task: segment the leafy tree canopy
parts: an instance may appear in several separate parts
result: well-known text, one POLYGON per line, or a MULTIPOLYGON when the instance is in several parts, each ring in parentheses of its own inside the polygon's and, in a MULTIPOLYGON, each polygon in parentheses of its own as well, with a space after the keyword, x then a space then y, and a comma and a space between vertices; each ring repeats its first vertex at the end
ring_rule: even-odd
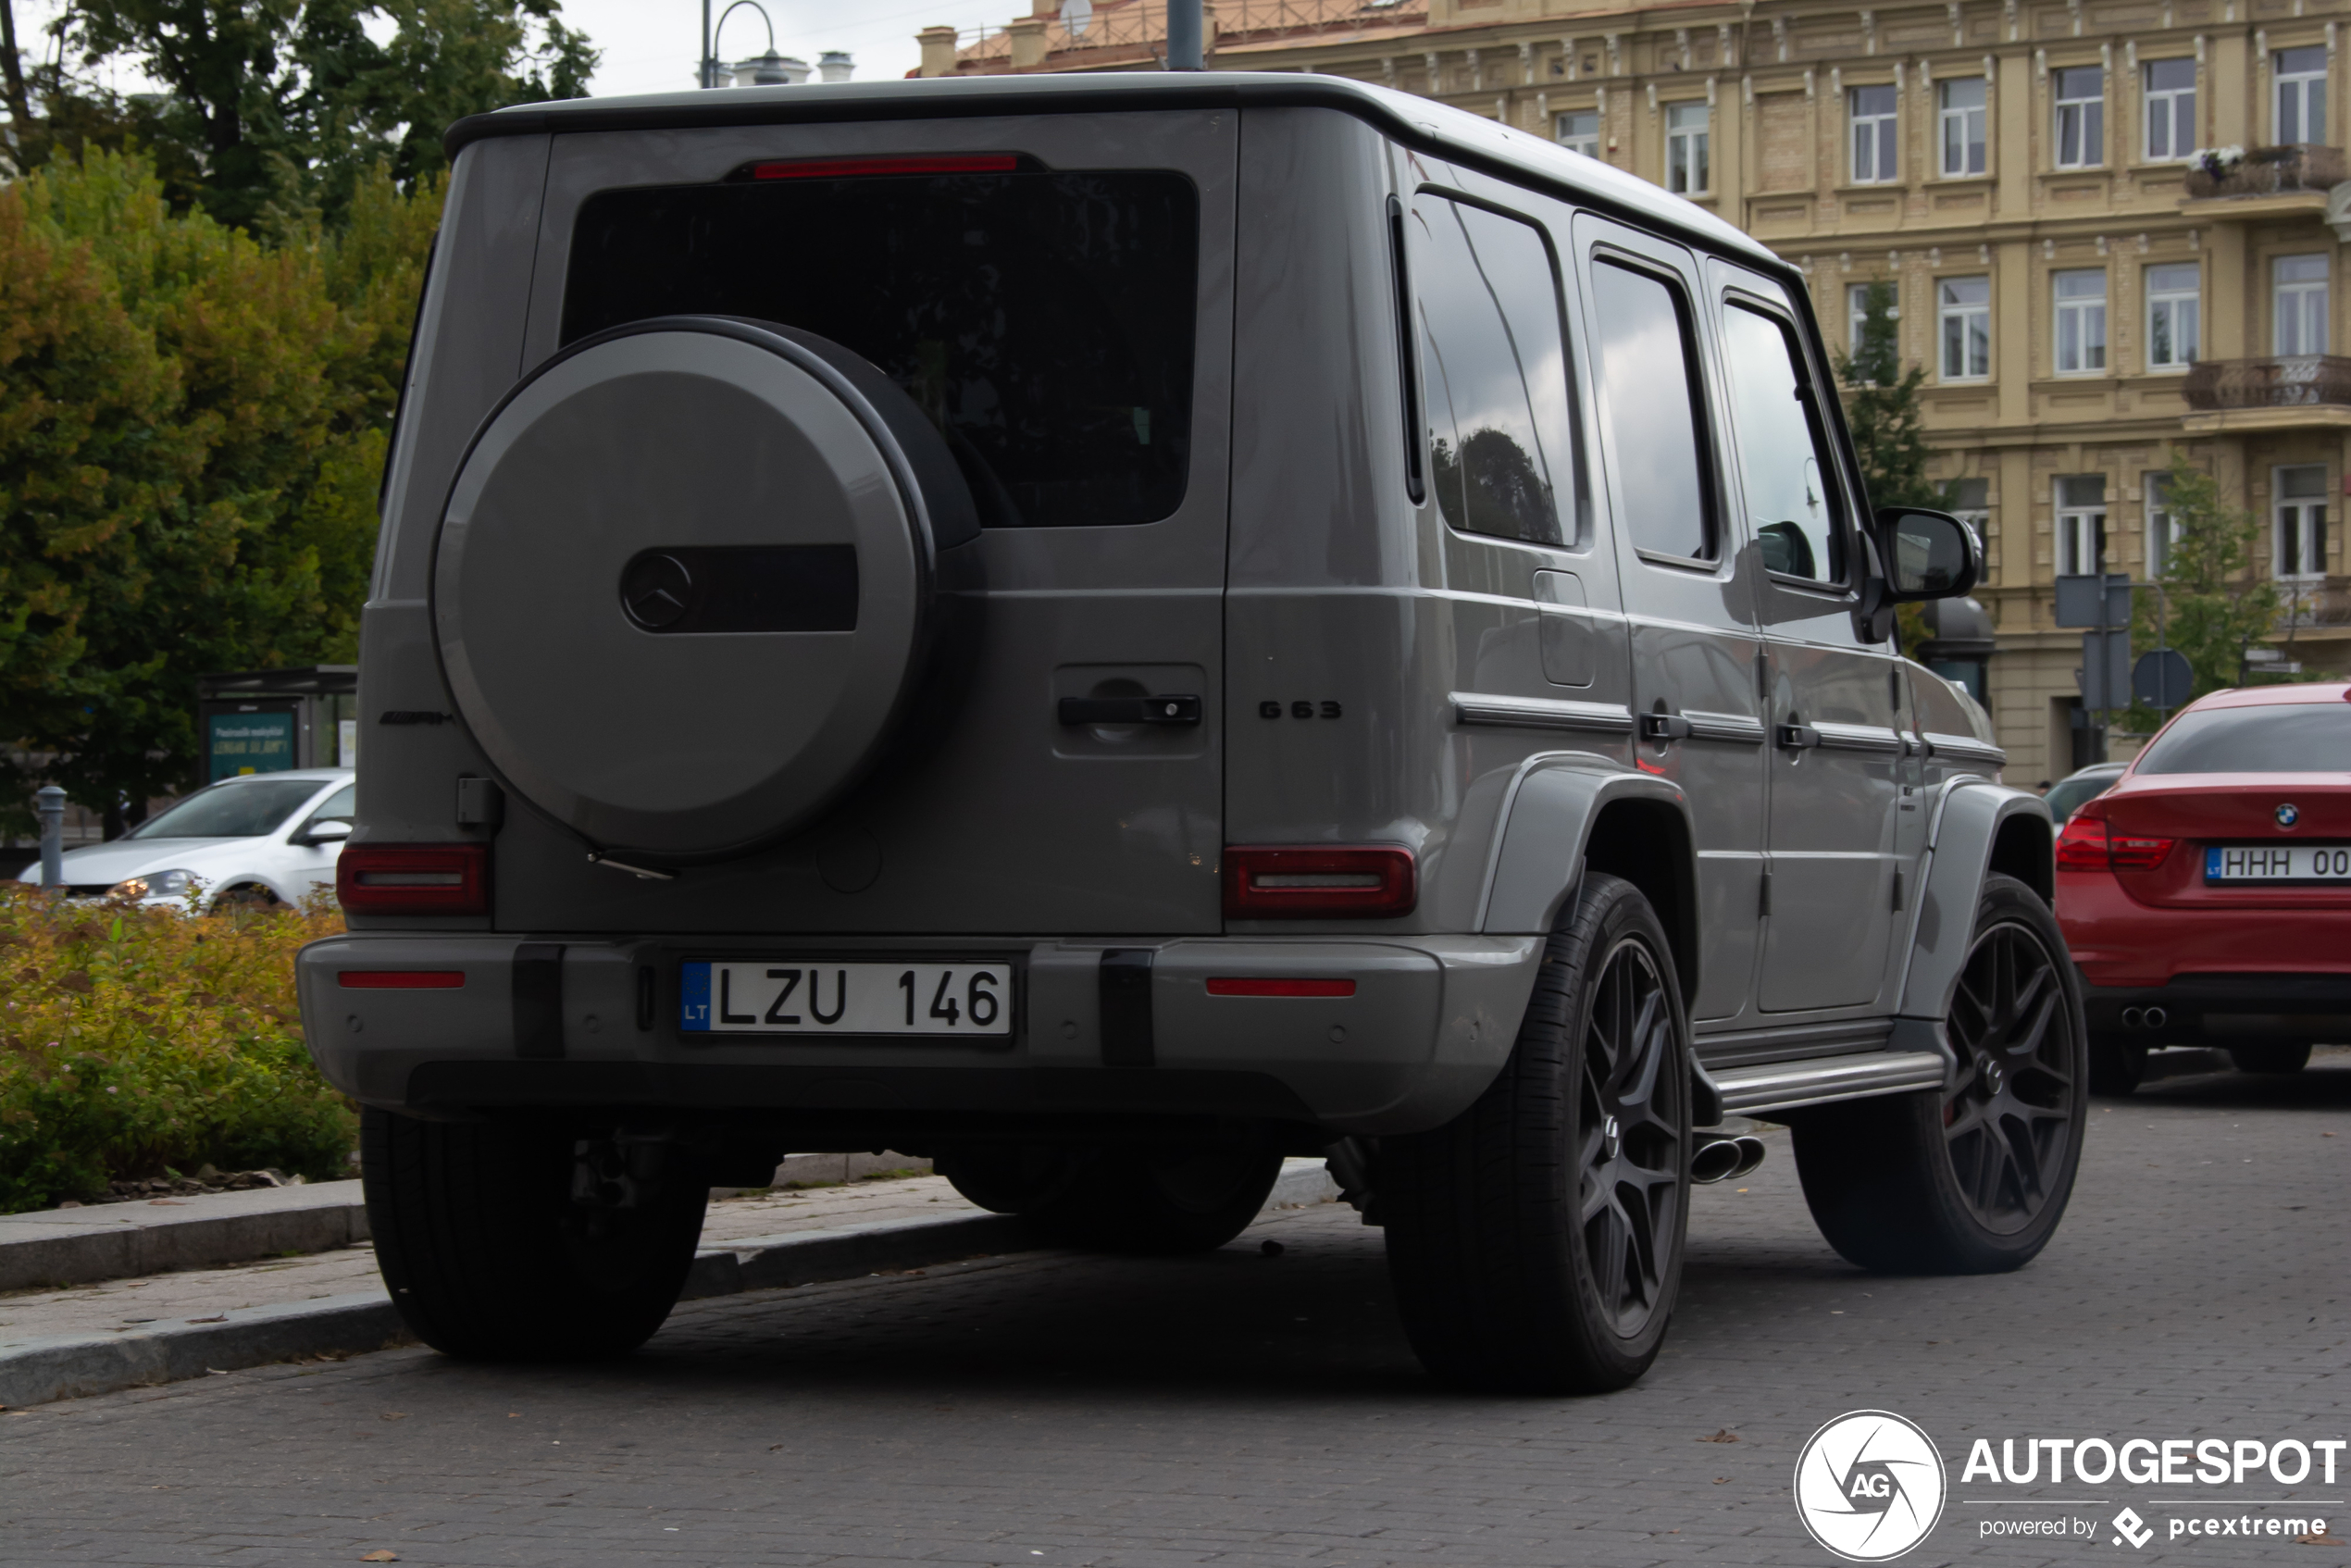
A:
MULTIPOLYGON (((2273 633, 2283 607, 2275 583, 2258 579, 2254 557, 2259 526, 2253 513, 2226 505, 2214 477, 2176 450, 2167 477, 2164 504, 2172 517, 2175 536, 2157 580, 2163 593, 2134 592, 2133 642, 2141 652, 2168 643, 2187 657, 2194 678, 2191 698, 2245 683, 2244 653, 2273 633)), ((2135 702, 2117 720, 2118 728, 2143 733, 2157 729, 2166 716, 2135 702)))
POLYGON ((444 167, 439 139, 454 119, 509 104, 583 95, 598 57, 585 37, 560 21, 560 0, 78 0, 62 24, 65 62, 33 71, 44 116, 19 132, 26 168, 91 146, 148 150, 175 211, 196 204, 219 221, 275 239, 299 230, 314 215, 339 228, 367 169, 382 164, 404 192, 444 167), (168 89, 161 96, 119 96, 97 85, 88 68, 119 58, 168 89))
MULTIPOLYGON (((442 202, 438 174, 404 196, 381 165, 357 177, 340 235, 313 227, 271 248, 199 211, 172 216, 153 163, 137 155, 94 151, 0 188, 0 736, 54 758, 42 771, 118 827, 122 803, 176 790, 194 773, 194 676, 205 672, 350 660, 373 548, 376 493, 420 273, 442 202)), ((19 801, 30 779, 11 778, 7 798, 19 801)))

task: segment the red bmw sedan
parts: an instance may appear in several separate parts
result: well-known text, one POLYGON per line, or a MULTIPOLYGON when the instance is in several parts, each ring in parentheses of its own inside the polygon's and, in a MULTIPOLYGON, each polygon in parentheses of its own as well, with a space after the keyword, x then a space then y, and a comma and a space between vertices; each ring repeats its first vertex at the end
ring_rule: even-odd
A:
POLYGON ((2057 842, 2057 915, 2084 982, 2093 1089, 2125 1094, 2139 1084, 2149 1049, 2176 1046, 2223 1047, 2243 1072, 2294 1073, 2306 1065, 2314 1041, 2351 1041, 2351 686, 2331 682, 2224 691, 2203 698, 2173 716, 2110 790, 2081 806, 2057 842))

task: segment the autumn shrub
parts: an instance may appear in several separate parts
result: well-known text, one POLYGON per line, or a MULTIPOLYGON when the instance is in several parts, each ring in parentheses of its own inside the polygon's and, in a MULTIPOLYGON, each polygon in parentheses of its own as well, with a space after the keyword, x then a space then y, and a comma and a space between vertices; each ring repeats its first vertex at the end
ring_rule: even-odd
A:
POLYGON ((352 1105, 321 1078, 305 1049, 294 990, 292 955, 302 944, 342 928, 329 900, 301 909, 200 915, 178 908, 60 901, 17 883, 0 883, 0 1213, 21 1212, 98 1192, 112 1179, 190 1171, 208 1163, 223 1169, 270 1167, 316 1178, 348 1175, 357 1120, 352 1105))

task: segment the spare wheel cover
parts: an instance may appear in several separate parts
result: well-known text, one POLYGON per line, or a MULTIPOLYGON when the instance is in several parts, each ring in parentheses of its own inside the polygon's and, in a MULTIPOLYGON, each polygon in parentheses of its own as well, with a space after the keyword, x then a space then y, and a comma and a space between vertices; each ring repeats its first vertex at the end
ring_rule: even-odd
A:
POLYGON ((454 482, 436 548, 432 606, 441 656, 460 714, 496 770, 527 801, 600 848, 690 860, 740 852, 804 825, 869 767, 923 670, 937 566, 921 490, 899 441, 867 398, 818 355, 777 334, 727 320, 675 317, 605 333, 549 362, 515 391, 478 433, 454 482))

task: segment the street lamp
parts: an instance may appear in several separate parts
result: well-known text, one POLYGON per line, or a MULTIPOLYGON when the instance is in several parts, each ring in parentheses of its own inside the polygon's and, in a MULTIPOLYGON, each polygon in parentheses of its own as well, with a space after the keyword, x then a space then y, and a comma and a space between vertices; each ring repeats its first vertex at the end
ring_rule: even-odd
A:
POLYGON ((715 27, 712 25, 711 0, 703 0, 703 48, 700 70, 702 88, 710 90, 720 86, 720 65, 716 46, 727 19, 737 10, 747 6, 760 15, 767 31, 768 47, 753 78, 761 85, 780 83, 790 80, 782 71, 780 58, 776 50, 772 20, 757 0, 733 0, 718 17, 715 27))

